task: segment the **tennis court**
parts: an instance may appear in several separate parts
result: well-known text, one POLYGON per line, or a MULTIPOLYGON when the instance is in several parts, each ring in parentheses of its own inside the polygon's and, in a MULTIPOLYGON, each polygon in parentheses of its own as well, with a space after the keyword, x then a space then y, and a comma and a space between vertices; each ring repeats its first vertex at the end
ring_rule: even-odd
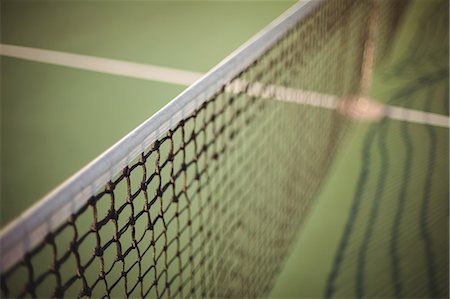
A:
MULTIPOLYGON (((6 224, 36 200, 77 171, 158 110, 187 87, 185 86, 104 74, 2 56, 3 99, 2 104, 4 127, 11 128, 3 132, 3 172, 11 174, 3 177, 3 197, 8 198, 15 196, 21 198, 20 203, 2 208, 2 225, 6 224), (20 187, 25 180, 28 188, 20 187), (27 138, 16 138, 19 134, 27 138)), ((50 2, 20 3, 5 2, 2 37, 5 44, 52 50, 175 68, 197 72, 206 72, 289 7, 293 2, 271 3, 260 5, 248 3, 233 4, 177 3, 128 4, 119 2, 112 4, 71 2, 58 5, 50 2), (236 14, 236 20, 228 20, 229 16, 236 14), (98 23, 98 28, 91 28, 98 23)))
MULTIPOLYGON (((2 252, 25 252, 23 261, 2 253, 2 294, 6 297, 24 297, 54 296, 131 297, 322 297, 448 297, 448 198, 449 194, 448 143, 448 1, 396 1, 394 6, 378 0, 379 36, 373 74, 364 71, 371 18, 372 2, 362 1, 356 4, 343 0, 319 5, 289 1, 183 2, 2 2, 2 75, 1 224, 3 229, 32 205, 151 116, 290 7, 297 4, 297 11, 287 16, 294 28, 282 34, 275 25, 270 33, 284 37, 256 59, 248 59, 248 66, 224 80, 219 77, 199 94, 184 92, 184 98, 192 97, 171 118, 151 131, 136 130, 145 140, 84 189, 70 189, 70 202, 58 206, 63 218, 52 217, 34 230, 14 248, 3 242, 2 252), (363 89, 364 77, 371 79, 370 97, 390 107, 380 121, 351 121, 335 112, 344 96, 363 89), (19 277, 28 277, 28 283, 17 283, 19 277), (301 198, 297 200, 272 200, 281 198, 301 198)), ((250 43, 245 53, 257 52, 259 48, 250 43)), ((49 197, 63 198, 57 191, 49 197)))

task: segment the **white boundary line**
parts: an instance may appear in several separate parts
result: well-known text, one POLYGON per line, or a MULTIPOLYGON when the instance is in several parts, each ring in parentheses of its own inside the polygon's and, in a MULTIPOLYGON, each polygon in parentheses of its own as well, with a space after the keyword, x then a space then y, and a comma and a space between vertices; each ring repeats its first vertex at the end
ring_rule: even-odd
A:
POLYGON ((414 123, 435 126, 441 127, 448 128, 450 127, 450 119, 448 116, 444 115, 416 110, 395 106, 385 106, 385 117, 392 119, 414 123))
MULTIPOLYGON (((271 85, 266 85, 256 82, 249 85, 247 93, 251 95, 283 101, 324 108, 329 109, 338 109, 338 105, 341 101, 334 95, 323 94, 318 92, 301 90, 287 87, 271 85)), ((373 100, 366 99, 366 101, 374 103, 382 109, 382 114, 379 119, 383 117, 395 120, 447 128, 450 128, 450 117, 444 115, 416 110, 397 106, 385 105, 373 100)), ((241 80, 237 80, 227 87, 227 91, 237 93, 245 90, 247 83, 241 80)), ((358 119, 364 121, 364 116, 358 119)))
MULTIPOLYGON (((192 84, 204 75, 202 73, 187 71, 178 69, 145 64, 131 62, 97 57, 63 52, 26 47, 4 44, 0 44, 0 55, 10 57, 86 70, 141 79, 188 86, 192 84)), ((280 86, 268 88, 270 90, 275 88, 274 94, 266 97, 271 97, 274 95, 276 99, 310 105, 333 109, 336 107, 336 100, 330 95, 325 96, 315 92, 296 90, 280 86)), ((449 117, 443 115, 399 107, 391 106, 385 106, 385 117, 397 120, 443 127, 449 128, 449 117)), ((252 86, 258 88, 263 88, 260 86, 252 86)))
POLYGON ((0 44, 0 55, 5 56, 40 62, 86 70, 129 77, 175 84, 184 85, 191 85, 204 75, 201 73, 187 71, 171 68, 144 64, 98 57, 77 54, 57 51, 33 48, 4 44, 0 44))

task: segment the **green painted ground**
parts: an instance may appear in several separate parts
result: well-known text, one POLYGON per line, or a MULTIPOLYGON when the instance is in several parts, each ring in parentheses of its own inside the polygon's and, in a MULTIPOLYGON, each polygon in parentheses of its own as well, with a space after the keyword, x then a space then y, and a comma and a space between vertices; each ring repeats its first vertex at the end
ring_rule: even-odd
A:
POLYGON ((296 1, 271 1, 263 2, 241 1, 232 2, 220 1, 213 2, 203 1, 134 1, 130 2, 122 1, 101 2, 73 1, 56 2, 52 1, 7 1, 2 1, 2 42, 18 45, 84 54, 165 66, 188 70, 206 72, 257 32, 291 6, 296 1))
MULTIPOLYGON (((37 200, 105 150, 181 92, 186 87, 121 77, 2 57, 2 90, 1 135, 2 153, 1 226, 5 225, 37 200)), ((56 50, 172 67, 188 70, 206 72, 244 42, 292 5, 293 1, 269 2, 167 2, 107 2, 2 1, 2 43, 56 50)))

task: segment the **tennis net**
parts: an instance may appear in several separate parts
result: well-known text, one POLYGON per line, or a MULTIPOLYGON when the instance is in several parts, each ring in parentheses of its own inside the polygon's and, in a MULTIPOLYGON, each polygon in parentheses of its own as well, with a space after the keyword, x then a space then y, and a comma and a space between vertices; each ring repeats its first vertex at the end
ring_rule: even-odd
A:
POLYGON ((152 117, 42 200, 1 232, 1 289, 3 297, 249 297, 261 297, 269 291, 277 274, 325 176, 346 127, 346 119, 336 112, 339 102, 364 92, 365 79, 370 81, 370 71, 388 52, 389 41, 395 32, 395 23, 404 8, 403 2, 393 1, 313 0, 297 4, 152 117), (371 29, 377 23, 377 43, 372 38, 371 29))

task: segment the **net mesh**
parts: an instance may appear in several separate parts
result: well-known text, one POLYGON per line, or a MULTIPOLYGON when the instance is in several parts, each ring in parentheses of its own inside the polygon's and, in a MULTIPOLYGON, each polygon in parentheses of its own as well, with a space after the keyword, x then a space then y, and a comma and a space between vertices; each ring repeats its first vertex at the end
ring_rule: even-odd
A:
MULTIPOLYGON (((187 117, 177 124, 119 173, 84 205, 1 276, 2 297, 117 297, 261 297, 269 291, 326 173, 346 126, 346 121, 333 110, 283 101, 276 94, 276 85, 333 95, 337 98, 359 93, 368 17, 371 8, 370 1, 334 0, 325 2, 292 28, 269 50, 187 117), (248 92, 254 82, 262 85, 261 96, 248 92), (242 87, 237 92, 232 87, 237 81, 242 87)), ((394 14, 378 17, 378 23, 391 22, 394 14)), ((385 44, 376 47, 386 48, 385 44)))

